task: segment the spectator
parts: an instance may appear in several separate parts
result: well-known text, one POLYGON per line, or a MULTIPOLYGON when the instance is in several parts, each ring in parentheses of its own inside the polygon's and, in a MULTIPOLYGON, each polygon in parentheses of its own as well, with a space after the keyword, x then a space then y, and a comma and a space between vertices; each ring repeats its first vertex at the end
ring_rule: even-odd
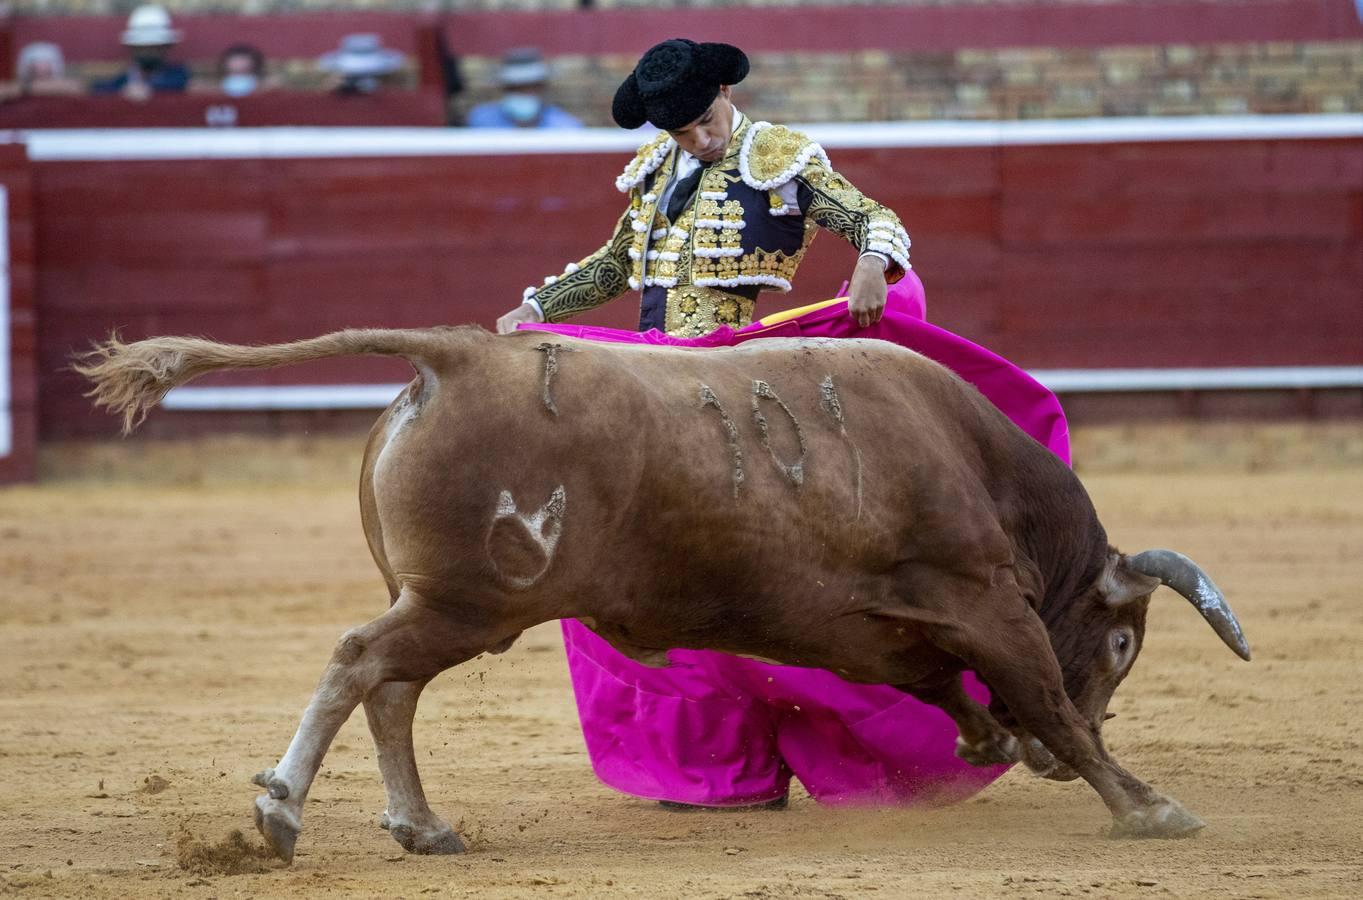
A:
POLYGON ((345 95, 368 95, 378 91, 403 67, 404 55, 399 51, 383 47, 379 34, 357 33, 344 36, 338 49, 321 57, 318 62, 319 68, 333 76, 332 89, 337 93, 345 95))
POLYGON ((538 49, 523 48, 510 51, 506 54, 498 71, 498 81, 502 94, 498 100, 477 105, 468 114, 467 125, 472 128, 581 128, 583 123, 568 112, 547 102, 544 97, 551 71, 538 49))
POLYGON ((82 85, 77 80, 65 76, 64 56, 59 46, 49 42, 35 42, 22 47, 16 63, 17 95, 22 96, 37 96, 68 95, 82 92, 82 85))
POLYGON ((181 32, 171 27, 170 14, 162 6, 149 4, 136 7, 132 12, 121 38, 122 44, 129 49, 132 63, 124 72, 113 78, 94 84, 92 89, 95 94, 119 94, 130 100, 145 101, 155 93, 185 91, 190 81, 190 72, 183 64, 169 60, 169 53, 180 40, 181 32))
POLYGON ((219 86, 223 93, 232 97, 241 97, 260 92, 270 87, 265 76, 265 61, 263 53, 257 47, 247 44, 234 44, 223 51, 219 58, 218 68, 219 86))

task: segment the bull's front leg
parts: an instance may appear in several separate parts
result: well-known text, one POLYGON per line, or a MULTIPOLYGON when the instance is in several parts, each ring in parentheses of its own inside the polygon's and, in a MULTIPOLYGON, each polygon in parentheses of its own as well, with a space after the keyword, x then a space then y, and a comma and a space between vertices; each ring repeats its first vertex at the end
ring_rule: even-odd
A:
POLYGON ((384 683, 370 692, 363 702, 386 792, 387 804, 380 823, 405 850, 420 854, 450 854, 464 852, 465 846, 455 831, 430 809, 420 780, 413 744, 413 722, 418 700, 427 681, 384 683))
POLYGON ((964 690, 959 672, 944 679, 906 685, 896 685, 897 688, 924 702, 940 708, 950 716, 959 729, 955 752, 957 757, 973 765, 983 767, 1001 764, 1012 764, 1020 759, 1019 741, 998 723, 990 711, 972 699, 964 690))
POLYGON ((963 659, 989 683, 1021 725, 1044 744, 1060 762, 1072 768, 1096 790, 1114 817, 1113 837, 1171 838, 1189 836, 1206 825, 1176 801, 1160 794, 1116 764, 1107 753, 1097 732, 1084 720, 1065 692, 1062 674, 1043 623, 1031 609, 1015 599, 995 606, 1010 610, 976 628, 967 623, 940 629, 935 636, 939 645, 963 659))

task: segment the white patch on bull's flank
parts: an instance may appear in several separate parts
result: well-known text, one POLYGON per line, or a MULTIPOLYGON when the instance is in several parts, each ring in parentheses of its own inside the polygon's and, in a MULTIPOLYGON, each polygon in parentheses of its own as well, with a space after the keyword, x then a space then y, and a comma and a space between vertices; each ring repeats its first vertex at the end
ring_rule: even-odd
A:
POLYGON ((525 590, 537 583, 549 569, 561 534, 566 506, 566 492, 564 486, 560 485, 554 489, 548 502, 531 514, 521 513, 510 490, 501 491, 497 502, 495 514, 488 533, 488 557, 494 569, 507 585, 516 590, 525 590), (531 541, 539 548, 544 557, 543 565, 532 575, 517 575, 501 572, 497 565, 491 542, 497 523, 506 519, 513 519, 523 527, 531 541))
POLYGON ((408 398, 405 390, 394 402, 394 411, 386 424, 383 444, 379 449, 375 457, 373 476, 376 487, 386 472, 394 448, 403 429, 417 418, 419 413, 418 408, 408 398))

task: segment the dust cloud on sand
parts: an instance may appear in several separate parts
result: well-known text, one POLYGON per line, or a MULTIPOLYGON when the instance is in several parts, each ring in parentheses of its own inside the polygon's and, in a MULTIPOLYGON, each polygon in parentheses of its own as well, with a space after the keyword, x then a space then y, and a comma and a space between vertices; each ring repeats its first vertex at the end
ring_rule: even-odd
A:
POLYGON ((586 761, 555 626, 535 628, 504 656, 482 658, 439 677, 424 695, 416 726, 417 752, 432 805, 467 836, 471 852, 455 858, 407 855, 378 825, 384 796, 362 714, 344 726, 310 795, 298 856, 287 870, 262 857, 252 824, 253 774, 279 758, 340 632, 379 613, 387 598, 361 537, 353 481, 362 441, 95 446, 48 454, 48 482, 0 491, 0 891, 34 897, 224 896, 719 897, 1090 896, 1358 897, 1363 891, 1363 739, 1356 724, 1363 697, 1363 431, 1354 425, 1269 431, 1145 432, 1145 452, 1124 433, 1079 435, 1081 471, 1115 544, 1130 551, 1168 545, 1194 557, 1226 591, 1253 643, 1255 662, 1244 664, 1224 648, 1189 605, 1167 591, 1156 596, 1142 659, 1115 698, 1105 735, 1117 759, 1210 823, 1197 839, 1128 843, 1105 839, 1108 814, 1083 782, 1056 785, 1014 771, 968 803, 937 810, 822 809, 797 789, 788 812, 689 815, 616 794, 596 783, 586 761))

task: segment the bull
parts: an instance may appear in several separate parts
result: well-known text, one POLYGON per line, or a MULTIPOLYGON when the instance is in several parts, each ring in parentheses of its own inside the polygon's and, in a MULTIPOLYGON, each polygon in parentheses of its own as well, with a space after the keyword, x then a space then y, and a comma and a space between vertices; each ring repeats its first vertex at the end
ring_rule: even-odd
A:
POLYGON ((1151 593, 1165 584, 1190 601, 1228 647, 1248 661, 1249 646, 1223 594, 1194 562, 1167 549, 1127 556, 1112 547, 1079 478, 952 372, 915 352, 881 341, 772 339, 707 350, 597 343, 525 332, 498 337, 474 326, 423 330, 348 330, 285 345, 239 346, 178 337, 102 342, 77 362, 96 404, 122 416, 125 434, 172 388, 214 370, 268 367, 357 353, 403 357, 417 372, 369 433, 360 480, 362 527, 391 599, 386 613, 342 635, 282 759, 256 777, 255 823, 278 856, 292 860, 308 792, 332 739, 357 705, 364 705, 387 795, 382 822, 407 851, 459 853, 465 844, 425 801, 412 746, 412 718, 422 689, 436 674, 485 653, 503 653, 525 629, 556 618, 577 617, 633 660, 665 666, 670 648, 706 649, 831 671, 852 682, 888 684, 946 711, 958 726, 957 755, 977 765, 1022 761, 1042 776, 1087 781, 1113 814, 1113 836, 1180 838, 1205 827, 1200 819, 1117 765, 1100 737, 1109 700, 1140 654, 1151 593), (992 693, 988 708, 967 697, 960 680, 964 670, 975 671, 992 693))

